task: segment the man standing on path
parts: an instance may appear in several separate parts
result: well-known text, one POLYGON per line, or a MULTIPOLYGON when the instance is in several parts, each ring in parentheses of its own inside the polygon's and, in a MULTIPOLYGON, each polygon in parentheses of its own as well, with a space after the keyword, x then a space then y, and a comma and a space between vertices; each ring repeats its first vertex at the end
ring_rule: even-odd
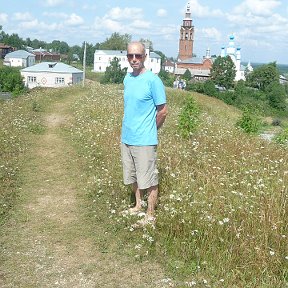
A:
POLYGON ((126 74, 124 81, 124 115, 122 125, 121 148, 124 184, 132 184, 133 193, 135 193, 136 203, 135 207, 129 209, 130 214, 134 214, 142 210, 142 202, 143 190, 147 190, 148 198, 148 206, 146 216, 140 221, 139 225, 144 225, 155 221, 155 209, 158 197, 158 172, 156 164, 157 158, 157 151, 158 138, 157 131, 163 124, 167 115, 165 87, 159 77, 145 68, 144 64, 146 56, 145 46, 140 42, 131 42, 127 48, 127 56, 129 63, 134 71, 126 74))

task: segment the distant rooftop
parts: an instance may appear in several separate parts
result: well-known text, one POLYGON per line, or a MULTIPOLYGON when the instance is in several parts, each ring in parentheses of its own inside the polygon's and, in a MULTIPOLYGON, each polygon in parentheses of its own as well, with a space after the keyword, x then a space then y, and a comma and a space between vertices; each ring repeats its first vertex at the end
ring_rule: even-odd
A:
POLYGON ((27 72, 47 72, 66 73, 80 73, 84 72, 72 66, 59 62, 42 62, 40 63, 23 69, 20 71, 27 72))
MULTIPOLYGON (((97 50, 96 49, 95 54, 100 55, 106 55, 110 56, 108 55, 115 56, 125 56, 127 55, 127 51, 125 50, 97 50)), ((150 52, 150 58, 161 58, 158 54, 154 52, 150 52)))
POLYGON ((6 53, 5 59, 10 58, 21 58, 23 59, 28 57, 29 56, 35 56, 35 55, 24 50, 17 50, 12 52, 11 52, 7 54, 6 53))

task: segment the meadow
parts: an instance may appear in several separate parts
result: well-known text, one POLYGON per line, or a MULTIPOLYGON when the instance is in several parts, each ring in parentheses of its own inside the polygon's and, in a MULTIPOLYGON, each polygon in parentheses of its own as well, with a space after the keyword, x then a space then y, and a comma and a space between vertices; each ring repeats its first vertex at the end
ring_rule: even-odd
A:
MULTIPOLYGON (((151 259, 156 260, 163 265, 170 276, 162 282, 171 283, 171 287, 285 287, 288 281, 287 222, 287 207, 288 159, 287 148, 264 140, 257 136, 249 136, 234 126, 241 114, 237 109, 227 105, 217 99, 195 93, 191 93, 167 88, 169 115, 164 125, 159 132, 158 156, 159 160, 160 196, 157 211, 156 227, 148 226, 142 229, 135 229, 134 224, 139 216, 130 216, 122 212, 134 203, 130 188, 122 185, 122 168, 120 158, 120 137, 123 108, 123 85, 103 85, 91 82, 84 87, 69 87, 67 93, 79 93, 80 97, 75 103, 71 103, 71 118, 65 132, 78 152, 78 161, 82 168, 82 173, 78 178, 87 183, 84 191, 79 192, 80 197, 85 199, 85 218, 94 242, 102 252, 116 251, 120 254, 130 254, 140 261, 151 259), (187 99, 191 94, 199 108, 199 127, 187 140, 182 137, 179 128, 179 116, 187 99), (98 233, 92 233, 96 225, 98 233)), ((0 143, 1 159, 1 207, 2 215, 9 215, 5 211, 13 208, 15 186, 21 185, 21 161, 25 161, 25 156, 29 150, 29 134, 41 133, 41 124, 39 115, 49 101, 55 101, 60 90, 40 91, 1 104, 0 117, 2 123, 0 143)))
POLYGON ((160 181, 160 199, 157 211, 157 219, 156 230, 151 227, 139 232, 132 227, 136 219, 120 213, 131 204, 130 189, 121 184, 122 174, 119 150, 122 109, 122 86, 103 86, 99 84, 90 86, 90 92, 74 105, 75 122, 71 129, 71 134, 86 164, 85 175, 89 175, 87 189, 90 199, 90 218, 95 220, 95 224, 104 223, 105 238, 97 239, 107 248, 111 245, 126 253, 133 253, 140 259, 147 257, 155 257, 165 265, 171 274, 188 283, 197 283, 209 287, 282 287, 287 280, 287 238, 287 148, 263 141, 258 137, 247 136, 235 127, 235 123, 240 116, 239 111, 224 104, 216 99, 195 93, 193 95, 201 111, 201 123, 197 131, 187 140, 181 138, 178 127, 178 117, 187 97, 190 93, 168 89, 169 116, 163 128, 159 131, 160 141, 158 149, 160 181), (118 238, 117 243, 109 244, 115 234, 118 238))

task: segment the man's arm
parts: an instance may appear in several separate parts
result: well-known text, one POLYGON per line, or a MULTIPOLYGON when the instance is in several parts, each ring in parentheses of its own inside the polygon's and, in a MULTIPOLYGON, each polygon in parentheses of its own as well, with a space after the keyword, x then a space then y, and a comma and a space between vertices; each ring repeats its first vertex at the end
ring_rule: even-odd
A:
POLYGON ((158 129, 162 126, 165 121, 166 117, 168 113, 167 109, 167 105, 165 104, 161 104, 163 105, 158 105, 157 108, 156 122, 157 128, 158 129))

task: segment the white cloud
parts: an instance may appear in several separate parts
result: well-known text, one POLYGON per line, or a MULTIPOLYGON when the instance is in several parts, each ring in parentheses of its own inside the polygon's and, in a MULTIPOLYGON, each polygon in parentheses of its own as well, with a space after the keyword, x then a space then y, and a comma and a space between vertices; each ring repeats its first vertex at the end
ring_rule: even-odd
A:
POLYGON ((103 29, 114 32, 122 32, 122 30, 125 30, 121 24, 121 22, 110 19, 102 18, 100 18, 99 17, 95 19, 94 28, 97 30, 103 30, 103 29))
POLYGON ((57 6, 63 3, 64 3, 65 0, 46 0, 42 2, 44 6, 53 7, 57 6))
POLYGON ((219 31, 214 27, 210 27, 208 28, 203 28, 199 30, 201 31, 199 31, 204 38, 208 38, 212 40, 216 40, 218 43, 221 39, 222 35, 220 31, 219 31))
POLYGON ((143 20, 136 20, 132 22, 131 26, 135 28, 143 29, 147 29, 151 27, 151 23, 143 20))
POLYGON ((264 16, 271 15, 273 9, 281 5, 281 2, 277 0, 245 0, 244 2, 234 8, 234 13, 239 14, 246 14, 250 13, 254 15, 264 16))
POLYGON ((28 21, 33 19, 33 18, 30 13, 26 12, 24 13, 16 12, 18 13, 14 13, 13 16, 14 20, 23 21, 28 21))
MULTIPOLYGON (((197 17, 202 17, 200 18, 207 17, 218 17, 223 16, 223 12, 219 9, 211 9, 207 6, 202 6, 199 2, 198 4, 198 0, 191 0, 190 3, 192 18, 196 16, 197 17)), ((186 4, 185 6, 185 11, 186 9, 186 4)))
POLYGON ((108 11, 110 12, 103 17, 107 18, 111 18, 112 20, 131 19, 139 19, 143 18, 143 10, 139 8, 126 8, 122 9, 119 7, 115 7, 108 11))
POLYGON ((65 25, 74 26, 85 23, 82 17, 74 13, 73 13, 69 15, 65 13, 55 12, 44 12, 43 15, 47 17, 51 18, 51 17, 60 19, 65 25))
POLYGON ((125 33, 129 33, 133 34, 136 32, 140 32, 140 30, 145 30, 151 28, 151 23, 143 20, 143 10, 138 8, 126 8, 122 9, 118 7, 114 7, 106 14, 102 17, 97 17, 94 22, 94 28, 98 31, 104 29, 113 32, 125 33), (127 25, 127 19, 130 20, 127 25), (137 31, 134 30, 137 29, 137 31))
POLYGON ((22 22, 19 26, 23 29, 34 30, 34 31, 37 30, 47 31, 47 30, 51 31, 55 31, 59 29, 60 28, 59 24, 55 23, 48 24, 43 22, 39 22, 38 19, 34 19, 34 20, 22 22))
POLYGON ((62 18, 67 18, 69 17, 68 14, 61 12, 44 12, 43 15, 44 16, 57 18, 64 19, 62 18))
POLYGON ((167 16, 167 10, 163 9, 158 9, 157 12, 157 16, 159 17, 163 17, 167 16))
POLYGON ((72 13, 72 14, 68 16, 69 17, 65 20, 65 24, 69 25, 70 26, 74 26, 84 23, 84 19, 83 21, 82 17, 79 16, 74 13, 72 13))
POLYGON ((8 15, 4 13, 0 13, 0 23, 6 23, 8 19, 8 15))

